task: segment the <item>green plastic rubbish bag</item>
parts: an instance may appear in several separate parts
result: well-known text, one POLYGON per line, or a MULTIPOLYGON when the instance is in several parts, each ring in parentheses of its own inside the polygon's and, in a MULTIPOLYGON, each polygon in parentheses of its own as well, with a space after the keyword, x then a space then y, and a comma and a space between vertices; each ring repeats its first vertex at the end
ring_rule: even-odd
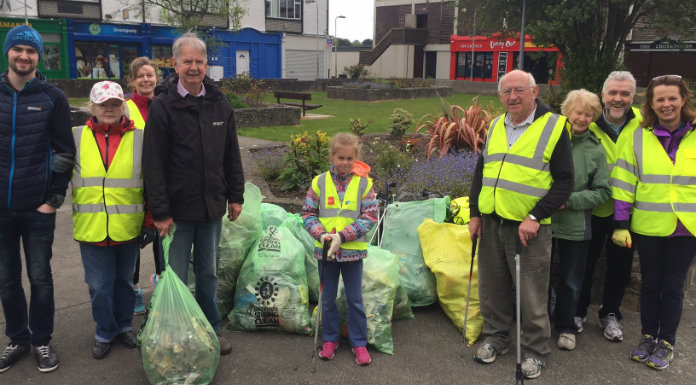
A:
POLYGON ((299 214, 288 214, 287 219, 280 225, 288 228, 302 244, 305 250, 305 267, 307 274, 307 279, 309 291, 309 297, 310 301, 317 302, 318 300, 320 282, 318 268, 318 263, 317 259, 314 255, 315 244, 315 240, 308 232, 305 228, 302 220, 299 214))
MULTIPOLYGON (((398 269, 398 258, 391 252, 375 246, 368 246, 368 257, 363 260, 363 278, 361 288, 367 324, 367 344, 374 347, 379 351, 388 354, 393 354, 394 347, 391 329, 394 301, 399 284, 398 269)), ((342 277, 339 281, 336 303, 341 324, 341 338, 348 342, 348 306, 342 277)), ((316 306, 312 314, 313 320, 311 326, 315 326, 316 306)))
POLYGON ((288 215, 288 213, 283 207, 273 204, 265 202, 261 204, 262 224, 262 228, 265 229, 270 226, 274 226, 278 227, 284 222, 288 215))
POLYGON ((411 303, 406 290, 402 285, 399 285, 396 291, 393 310, 392 319, 395 320, 410 319, 414 319, 415 315, 412 310, 411 303))
POLYGON ((384 223, 384 233, 382 239, 382 248, 392 251, 399 257, 400 271, 400 283, 406 290, 412 306, 429 306, 437 301, 436 281, 434 275, 426 265, 424 261, 417 230, 418 226, 428 217, 439 223, 444 221, 446 214, 446 209, 449 204, 449 198, 432 198, 424 201, 402 202, 396 202, 388 205, 384 223))
POLYGON ((168 264, 169 249, 173 235, 168 235, 163 242, 166 269, 162 273, 150 302, 146 321, 138 335, 138 340, 145 373, 149 382, 154 385, 167 384, 208 384, 213 380, 220 358, 219 342, 215 332, 190 291, 168 264))
POLYGON ((310 329, 310 318, 308 308, 308 299, 307 276, 304 265, 304 248, 287 227, 269 226, 256 243, 245 260, 237 282, 233 309, 228 316, 229 321, 225 330, 249 331, 274 330, 309 335, 310 329))
POLYGON ((250 182, 245 182, 244 201, 241 214, 235 221, 229 221, 226 214, 222 219, 222 226, 219 247, 217 272, 218 278, 218 307, 221 317, 226 317, 233 307, 235 289, 238 276, 245 258, 262 233, 261 212, 262 196, 259 188, 250 182))

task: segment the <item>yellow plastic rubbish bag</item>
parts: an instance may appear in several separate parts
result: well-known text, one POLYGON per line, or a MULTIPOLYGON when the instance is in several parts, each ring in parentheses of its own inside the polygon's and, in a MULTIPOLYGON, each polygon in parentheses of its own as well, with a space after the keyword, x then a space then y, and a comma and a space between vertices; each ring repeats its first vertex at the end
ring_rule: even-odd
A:
MULTIPOLYGON (((425 263, 429 267, 436 277, 438 299, 442 308, 453 323, 461 332, 464 322, 469 273, 471 266, 471 250, 472 244, 469 234, 468 226, 459 225, 448 223, 439 223, 427 218, 418 228, 418 232, 425 263)), ((481 333, 484 320, 480 311, 478 289, 478 273, 477 264, 474 263, 466 333, 465 336, 469 345, 473 344, 481 333)))
POLYGON ((469 208, 469 197, 460 197, 451 201, 450 208, 452 212, 453 218, 453 223, 457 224, 462 225, 468 224, 470 211, 469 208))

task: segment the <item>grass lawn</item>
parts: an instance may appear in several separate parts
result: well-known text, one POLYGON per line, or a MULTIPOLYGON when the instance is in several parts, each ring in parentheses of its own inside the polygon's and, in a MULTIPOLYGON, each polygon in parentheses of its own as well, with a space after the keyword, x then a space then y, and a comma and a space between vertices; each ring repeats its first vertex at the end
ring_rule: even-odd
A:
MULTIPOLYGON (((387 128, 391 123, 389 117, 395 108, 402 108, 409 112, 413 115, 416 122, 425 114, 441 114, 441 103, 439 98, 397 100, 380 102, 365 102, 330 99, 326 99, 326 92, 317 92, 312 94, 311 104, 322 104, 322 107, 307 112, 324 115, 331 115, 332 117, 324 119, 302 120, 300 125, 294 126, 270 126, 258 128, 247 128, 239 129, 239 135, 283 142, 289 141, 291 135, 308 131, 310 134, 318 130, 325 131, 331 136, 340 131, 350 132, 350 119, 359 119, 363 122, 374 120, 367 129, 367 133, 376 133, 387 132, 387 128)), ((450 97, 444 98, 448 103, 467 107, 476 95, 466 94, 455 94, 450 97)), ((481 95, 478 100, 479 105, 486 107, 492 103, 494 110, 501 112, 503 107, 497 96, 491 96, 481 95)), ((412 133, 416 128, 414 124, 408 133, 412 133)), ((275 102, 271 95, 267 100, 275 102)))
MULTIPOLYGON (((403 108, 412 114, 416 122, 425 114, 441 114, 442 109, 440 99, 436 98, 396 100, 379 102, 365 102, 330 99, 326 99, 326 92, 314 92, 312 96, 311 104, 322 104, 321 108, 309 111, 311 113, 333 116, 325 119, 302 120, 300 125, 294 126, 270 126, 258 128, 247 128, 239 129, 239 135, 283 142, 288 142, 292 134, 300 134, 306 131, 311 134, 318 130, 325 131, 331 136, 340 131, 350 132, 350 119, 359 119, 363 122, 373 121, 367 129, 367 133, 380 133, 387 132, 387 128, 391 122, 389 118, 395 108, 403 108)), ((450 97, 444 98, 447 103, 459 105, 463 107, 469 106, 472 99, 477 95, 467 94, 455 94, 450 97)), ((502 106, 497 96, 480 95, 478 101, 479 105, 486 107, 492 105, 494 110, 498 113, 502 112, 502 106)), ((69 98, 70 104, 76 106, 86 106, 89 98, 69 98)), ((274 95, 270 93, 266 97, 267 102, 275 102, 274 95)), ((411 133, 416 129, 415 123, 408 132, 411 133)))

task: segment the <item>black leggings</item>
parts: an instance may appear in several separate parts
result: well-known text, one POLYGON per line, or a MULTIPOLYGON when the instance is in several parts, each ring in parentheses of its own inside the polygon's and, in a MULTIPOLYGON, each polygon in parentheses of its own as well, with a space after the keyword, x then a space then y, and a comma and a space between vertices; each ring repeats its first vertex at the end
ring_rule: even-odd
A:
MULTIPOLYGON (((162 271, 162 258, 160 254, 161 246, 161 240, 158 233, 152 243, 153 254, 155 265, 155 270, 156 274, 160 275, 162 271)), ((134 274, 133 279, 133 283, 134 285, 139 283, 140 252, 136 261, 134 274)))

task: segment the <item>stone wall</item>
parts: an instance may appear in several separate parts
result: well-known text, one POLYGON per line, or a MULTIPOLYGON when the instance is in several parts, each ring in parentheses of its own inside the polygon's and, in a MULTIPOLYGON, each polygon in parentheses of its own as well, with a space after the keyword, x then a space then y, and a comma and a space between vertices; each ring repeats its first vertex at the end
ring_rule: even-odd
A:
POLYGON ((345 87, 329 86, 327 89, 327 98, 332 99, 352 100, 361 101, 395 100, 402 99, 412 99, 436 97, 438 95, 445 97, 452 95, 452 88, 448 87, 407 88, 351 88, 345 87))
POLYGON ((297 107, 278 105, 274 105, 270 107, 235 109, 235 122, 238 128, 244 128, 285 125, 300 125, 301 108, 297 107))

